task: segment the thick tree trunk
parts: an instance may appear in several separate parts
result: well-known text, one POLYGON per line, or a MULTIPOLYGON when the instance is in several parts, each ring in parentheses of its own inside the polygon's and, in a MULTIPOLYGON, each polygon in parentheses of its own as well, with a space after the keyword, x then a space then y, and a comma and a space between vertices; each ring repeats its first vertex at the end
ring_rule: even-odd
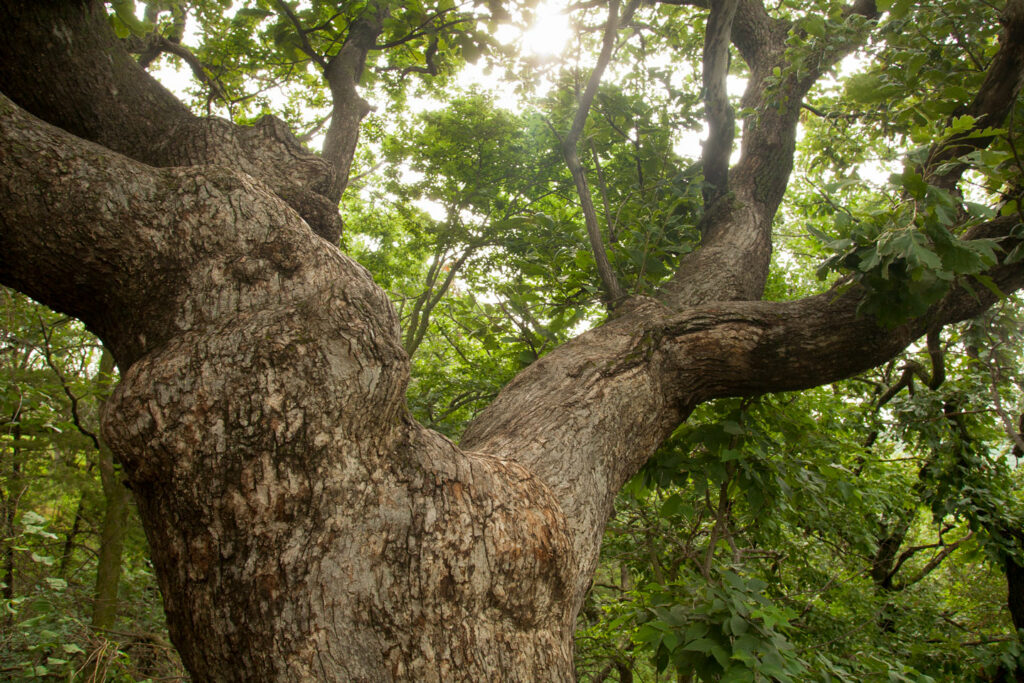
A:
MULTIPOLYGON (((799 101, 818 73, 787 84, 787 106, 765 100, 765 76, 782 61, 786 24, 770 19, 755 0, 738 0, 731 35, 753 71, 747 101, 758 113, 744 132, 742 157, 704 223, 705 247, 688 258, 662 299, 629 299, 610 322, 553 351, 518 376, 466 432, 461 448, 410 420, 404 401, 409 369, 393 307, 364 269, 312 233, 293 188, 325 181, 322 165, 298 155, 287 165, 288 140, 189 118, 153 92, 130 106, 153 107, 184 123, 150 150, 138 127, 125 137, 141 143, 122 146, 102 123, 110 110, 119 111, 126 129, 138 124, 114 84, 126 77, 145 94, 153 87, 136 65, 118 62, 96 93, 86 84, 76 104, 39 104, 26 72, 40 71, 72 95, 76 54, 96 70, 114 43, 78 38, 83 31, 103 34, 101 11, 67 3, 22 12, 19 2, 0 2, 1 18, 30 36, 5 49, 0 87, 41 117, 100 143, 95 145, 44 123, 0 97, 0 281, 85 321, 113 352, 124 374, 104 412, 104 435, 135 491, 165 603, 171 637, 198 681, 571 680, 573 623, 598 558, 601 534, 617 490, 694 407, 707 399, 810 387, 883 363, 928 329, 975 314, 993 300, 956 290, 923 318, 889 330, 857 314, 857 289, 786 303, 759 302, 771 249, 770 228, 790 171, 799 101), (98 130, 75 122, 86 114, 99 119, 98 130), (200 164, 235 159, 234 167, 200 164)), ((1024 285, 1024 267, 1003 265, 989 274, 1005 293, 1024 285)), ((997 218, 975 233, 1004 237, 1016 221, 997 218)), ((821 49, 820 72, 851 46, 821 49)))
POLYGON ((482 680, 501 670, 512 680, 570 679, 573 607, 567 586, 579 583, 561 512, 547 490, 523 467, 480 453, 467 453, 409 420, 403 403, 408 367, 391 305, 362 268, 321 241, 284 204, 248 180, 222 168, 154 170, 35 122, 8 103, 3 105, 2 196, 6 228, 0 270, 6 280, 79 315, 104 338, 126 372, 105 410, 104 434, 132 482, 157 567, 172 637, 189 669, 205 680, 482 680), (81 290, 89 280, 112 286, 102 299, 82 307, 81 290), (40 248, 50 256, 34 266, 24 250, 40 248), (66 218, 48 234, 40 228, 58 214, 66 218))

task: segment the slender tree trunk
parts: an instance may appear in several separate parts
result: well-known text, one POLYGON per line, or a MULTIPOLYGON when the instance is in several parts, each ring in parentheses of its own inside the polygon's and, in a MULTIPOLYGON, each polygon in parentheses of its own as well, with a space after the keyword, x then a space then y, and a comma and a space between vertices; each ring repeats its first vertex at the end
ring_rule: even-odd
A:
MULTIPOLYGON (((17 515, 20 501, 27 489, 21 469, 21 455, 19 442, 21 438, 20 413, 16 413, 13 419, 14 423, 11 433, 14 443, 10 453, 10 467, 6 489, 7 493, 5 498, 3 548, 2 562, 3 566, 3 580, 2 597, 9 602, 15 595, 14 585, 15 577, 15 549, 17 530, 17 515)), ((12 623, 12 613, 5 611, 4 622, 8 624, 12 623)))
POLYGON ((114 468, 113 455, 105 446, 100 453, 101 467, 110 473, 102 473, 105 505, 98 558, 93 610, 91 624, 94 629, 112 629, 117 614, 119 582, 122 570, 122 556, 130 503, 130 493, 116 475, 114 468))
MULTIPOLYGON (((115 468, 113 455, 105 441, 101 440, 98 455, 98 460, 105 503, 98 560, 91 625, 94 629, 111 629, 117 616, 119 583, 122 570, 122 556, 130 503, 130 492, 121 481, 115 468)), ((113 356, 104 348, 100 366, 100 377, 97 381, 109 390, 109 375, 113 370, 113 356)), ((101 401, 101 408, 106 401, 105 396, 101 401)))
MULTIPOLYGON (((1019 635, 1024 626, 1024 568, 1012 556, 1004 559, 1004 568, 1007 586, 1007 604, 1013 625, 1019 635)), ((1024 683, 1024 669, 1018 667, 1012 672, 1013 680, 1024 683)), ((1001 664, 999 674, 1008 678, 1011 674, 1005 671, 1005 666, 1001 664)))
POLYGON ((81 493, 76 507, 71 527, 65 537, 61 558, 58 570, 58 574, 62 579, 66 579, 75 544, 75 540, 79 532, 84 511, 85 498, 85 494, 81 493))

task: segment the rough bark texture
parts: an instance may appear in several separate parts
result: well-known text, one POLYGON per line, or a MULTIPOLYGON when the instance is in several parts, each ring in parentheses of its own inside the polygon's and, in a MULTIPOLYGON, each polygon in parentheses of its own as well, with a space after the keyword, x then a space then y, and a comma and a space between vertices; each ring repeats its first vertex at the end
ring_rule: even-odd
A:
MULTIPOLYGON (((365 270, 312 232, 303 197, 332 198, 339 186, 332 167, 300 150, 274 121, 249 129, 192 118, 119 51, 96 5, 0 3, 0 19, 16 39, 1 43, 0 126, 0 281, 85 321, 113 352, 124 376, 104 412, 104 434, 136 492, 163 594, 172 638, 197 681, 572 680, 572 626, 597 561, 602 531, 617 490, 694 407, 707 399, 803 388, 835 380, 886 361, 926 331, 982 311, 992 300, 954 291, 922 318, 888 330, 857 314, 857 289, 785 303, 760 302, 771 251, 771 225, 790 175, 800 101, 812 83, 853 45, 822 45, 816 72, 787 77, 769 98, 765 80, 783 60, 787 24, 771 18, 756 0, 737 0, 730 35, 752 72, 745 105, 758 113, 745 123, 740 162, 723 177, 728 189, 706 211, 703 247, 686 258, 675 278, 658 298, 628 300, 610 322, 549 353, 520 374, 469 428, 460 447, 412 421, 403 403, 409 369, 393 307, 365 270)), ((990 274, 1005 293, 1024 285, 1024 266, 997 266, 990 274)), ((975 235, 1006 236, 1015 221, 1000 218, 977 228, 975 235)), ((1008 30, 1002 50, 1021 52, 1021 42, 1008 30)), ((862 3, 849 9, 871 16, 874 4, 862 3)), ((1019 82, 1001 97, 1017 97, 1019 82)))
POLYGON ((189 669, 205 680, 417 680, 486 679, 491 671, 508 671, 521 680, 570 677, 572 606, 566 599, 569 569, 574 566, 560 511, 546 489, 523 467, 480 454, 467 453, 408 419, 403 402, 408 370, 393 309, 364 269, 318 239, 284 203, 246 177, 220 167, 153 169, 33 120, 6 100, 2 106, 3 232, 0 266, 5 281, 78 315, 105 339, 125 373, 105 411, 104 435, 132 483, 157 565, 172 637, 189 669), (82 307, 82 287, 103 285, 103 299, 82 307))

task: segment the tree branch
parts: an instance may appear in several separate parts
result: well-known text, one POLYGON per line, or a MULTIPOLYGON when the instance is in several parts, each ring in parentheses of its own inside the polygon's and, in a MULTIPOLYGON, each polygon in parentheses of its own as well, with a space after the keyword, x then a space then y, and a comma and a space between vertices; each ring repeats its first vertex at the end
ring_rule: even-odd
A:
POLYGON ((313 48, 308 39, 308 31, 304 29, 301 22, 288 3, 284 0, 274 0, 274 3, 286 17, 295 29, 300 40, 300 47, 304 54, 317 63, 322 69, 327 70, 327 60, 313 48))
POLYGON ((358 139, 360 122, 370 110, 370 106, 358 93, 357 87, 361 80, 368 54, 375 46, 376 40, 383 30, 383 23, 389 12, 387 2, 370 2, 362 15, 351 23, 343 47, 328 61, 324 71, 324 77, 330 89, 334 106, 330 123, 325 138, 322 154, 337 170, 338 176, 334 190, 339 198, 346 187, 358 139))
POLYGON ((703 81, 705 113, 709 129, 708 139, 703 143, 702 162, 706 186, 703 191, 705 206, 709 205, 728 191, 728 164, 732 149, 735 121, 727 90, 727 79, 730 60, 729 53, 732 26, 739 0, 723 0, 712 4, 707 23, 703 52, 703 81))
MULTIPOLYGON (((577 190, 592 251, 605 294, 606 305, 610 308, 615 306, 625 298, 625 293, 612 269, 604 246, 599 224, 583 166, 579 158, 577 148, 586 121, 604 71, 610 61, 620 23, 619 10, 619 0, 612 0, 604 33, 601 51, 580 101, 568 134, 561 142, 561 149, 577 190)), ((627 22, 639 5, 641 0, 631 0, 623 12, 621 20, 627 22)))
POLYGON ((983 82, 972 102, 964 111, 956 112, 956 116, 966 115, 974 117, 975 123, 969 131, 954 136, 933 146, 925 165, 927 182, 948 190, 953 189, 969 165, 958 160, 969 152, 987 147, 995 137, 991 135, 977 135, 987 129, 999 127, 1006 119, 1024 86, 1024 0, 1008 0, 1001 16, 1003 27, 999 40, 1001 46, 990 63, 983 82))
MULTIPOLYGON (((179 310, 193 271, 205 259, 236 260, 233 275, 256 282, 271 263, 294 276, 324 260, 324 242, 314 238, 307 224, 279 198, 249 176, 225 166, 157 168, 140 163, 37 120, 0 95, 0 280, 51 306, 81 319, 109 346, 122 370, 188 325, 197 325, 217 307, 213 301, 190 304, 185 313, 179 310), (245 214, 249 232, 223 233, 224 215, 242 214, 232 206, 232 193, 252 197, 260 208, 245 214)), ((299 288, 287 297, 299 296, 299 288)))
MULTIPOLYGON (((950 555, 973 536, 973 531, 969 531, 965 536, 950 544, 944 546, 942 550, 938 553, 916 574, 910 578, 893 586, 893 590, 900 591, 921 581, 936 568, 950 555)), ((910 548, 902 554, 893 570, 894 575, 910 555, 907 555, 925 549, 931 546, 918 546, 920 547, 910 548)))
POLYGON ((164 167, 218 164, 234 167, 263 182, 286 201, 324 238, 335 243, 341 233, 341 221, 331 189, 336 183, 335 170, 321 158, 303 149, 280 120, 265 116, 253 127, 236 126, 221 119, 204 119, 193 116, 186 107, 158 83, 129 55, 112 31, 102 3, 35 3, 31 6, 11 0, 0 0, 0 20, 13 39, 0 42, 0 61, 6 65, 0 72, 0 90, 28 111, 80 137, 150 165, 164 167), (55 30, 67 40, 50 40, 55 30))
MULTIPOLYGON (((995 300, 993 293, 954 289, 926 315, 894 328, 882 327, 872 318, 857 313, 864 291, 854 286, 839 295, 834 291, 792 302, 740 301, 709 303, 675 313, 656 301, 638 298, 625 305, 617 318, 553 350, 518 375, 465 431, 462 446, 514 459, 539 475, 554 492, 578 537, 574 538, 579 556, 587 559, 600 543, 600 531, 619 489, 696 405, 709 399, 803 389, 846 378, 889 360, 929 330, 979 314, 995 300), (563 455, 552 459, 552 448, 563 455)), ((1024 264, 1000 265, 988 273, 1004 294, 1024 287, 1024 264)), ((1014 218, 999 218, 975 228, 965 238, 1004 238, 1007 248, 1017 243, 1006 237, 1017 222, 1014 218)))
MULTIPOLYGON (((194 53, 187 47, 171 40, 159 34, 152 34, 144 48, 140 46, 133 48, 129 43, 129 52, 135 52, 142 49, 154 52, 153 60, 161 53, 171 54, 180 58, 187 64, 196 80, 209 88, 213 96, 226 102, 230 99, 218 80, 212 77, 208 69, 194 53)), ((141 61, 141 65, 146 66, 141 61)))

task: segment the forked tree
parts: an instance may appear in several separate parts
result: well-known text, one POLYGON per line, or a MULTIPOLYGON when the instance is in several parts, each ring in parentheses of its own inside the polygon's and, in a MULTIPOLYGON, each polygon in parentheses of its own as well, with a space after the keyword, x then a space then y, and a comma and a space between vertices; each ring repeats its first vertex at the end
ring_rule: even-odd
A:
MULTIPOLYGON (((149 76, 111 29, 103 2, 0 2, 0 281, 85 322, 115 355, 122 379, 105 410, 103 431, 136 496, 163 595, 171 637, 196 681, 573 680, 573 625, 596 566, 603 529, 618 490, 695 407, 708 400, 814 387, 884 363, 925 333, 978 314, 996 300, 993 291, 951 276, 942 296, 916 314, 883 324, 861 306, 867 289, 848 279, 816 296, 789 302, 762 301, 772 252, 772 228, 791 174, 803 101, 813 85, 870 36, 881 11, 872 0, 857 0, 829 20, 849 29, 815 36, 806 22, 779 18, 758 0, 678 0, 706 15, 702 82, 710 134, 702 158, 705 187, 700 245, 653 296, 624 293, 611 270, 600 270, 610 312, 607 322, 555 349, 522 371, 470 425, 459 445, 413 421, 404 401, 410 371, 394 307, 366 270, 339 250, 337 204, 345 187, 365 106, 357 88, 368 51, 376 48, 389 7, 371 2, 349 23, 346 39, 319 61, 335 107, 322 154, 309 153, 276 118, 248 127, 196 116, 149 76), (736 116, 724 87, 732 47, 748 68, 739 159, 730 165, 736 116), (797 33, 805 39, 798 66, 786 38, 797 33)), ((923 183, 957 198, 970 154, 989 146, 1015 104, 1024 78, 1024 1, 1006 0, 998 44, 981 84, 957 114, 962 127, 935 139, 915 170, 923 183)), ((1005 295, 1024 285, 1024 265, 1009 256, 1020 242, 1015 212, 974 221, 966 208, 947 226, 962 246, 995 240, 997 255, 979 275, 1005 295)), ((617 22, 639 7, 611 1, 607 34, 617 22)), ((602 264, 600 232, 591 235, 597 264, 602 264)), ((570 135, 564 153, 573 165, 575 137, 570 135)))

